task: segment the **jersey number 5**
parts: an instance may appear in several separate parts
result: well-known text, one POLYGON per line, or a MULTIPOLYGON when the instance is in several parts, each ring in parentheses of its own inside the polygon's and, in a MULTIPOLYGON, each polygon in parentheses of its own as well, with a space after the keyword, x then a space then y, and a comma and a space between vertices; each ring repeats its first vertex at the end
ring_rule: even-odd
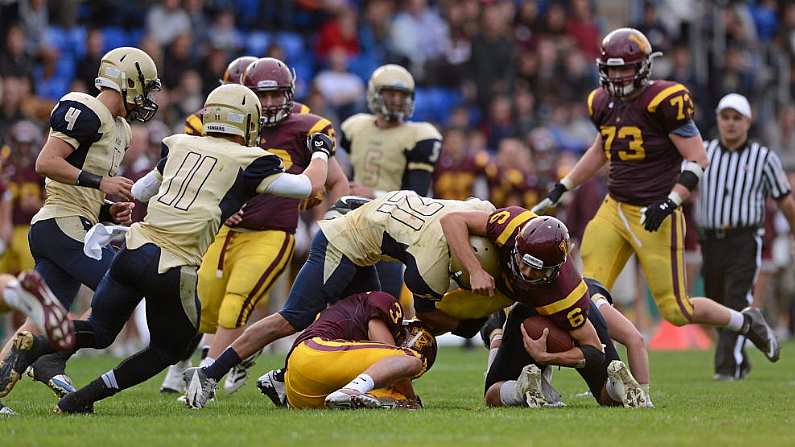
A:
POLYGON ((188 152, 177 171, 172 175, 168 182, 168 186, 165 192, 161 194, 157 201, 161 203, 186 212, 196 199, 203 185, 216 165, 218 160, 215 157, 203 155, 195 152, 188 152))
POLYGON ((620 159, 625 161, 636 160, 643 160, 645 157, 645 149, 643 145, 643 139, 641 129, 635 126, 625 126, 621 127, 611 126, 601 126, 600 132, 604 139, 604 149, 609 161, 611 158, 611 152, 612 146, 616 137, 622 140, 629 139, 627 148, 619 149, 617 152, 620 159))

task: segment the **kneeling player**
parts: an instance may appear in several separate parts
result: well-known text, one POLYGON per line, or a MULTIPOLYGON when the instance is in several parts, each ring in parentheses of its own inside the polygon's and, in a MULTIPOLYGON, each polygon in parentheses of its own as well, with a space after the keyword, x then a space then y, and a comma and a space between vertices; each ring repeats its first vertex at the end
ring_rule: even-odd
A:
POLYGON ((432 335, 417 322, 404 327, 401 306, 394 297, 384 292, 367 292, 354 295, 339 301, 321 313, 318 319, 303 332, 295 342, 286 362, 285 386, 288 404, 296 408, 369 408, 392 407, 419 408, 419 403, 410 381, 424 374, 433 364, 436 353, 436 343, 432 335))
POLYGON ((604 354, 589 345, 579 345, 565 351, 553 353, 547 351, 547 328, 537 340, 528 336, 522 323, 527 318, 538 314, 532 307, 519 303, 511 309, 507 319, 499 348, 488 366, 485 388, 485 402, 491 406, 528 406, 534 408, 560 405, 557 394, 552 388, 543 388, 542 368, 552 365, 576 368, 587 384, 591 393, 600 405, 606 406, 645 407, 647 403, 644 391, 632 376, 629 370, 619 357, 609 337, 606 324, 596 305, 591 303, 587 318, 596 330, 604 347, 604 354))

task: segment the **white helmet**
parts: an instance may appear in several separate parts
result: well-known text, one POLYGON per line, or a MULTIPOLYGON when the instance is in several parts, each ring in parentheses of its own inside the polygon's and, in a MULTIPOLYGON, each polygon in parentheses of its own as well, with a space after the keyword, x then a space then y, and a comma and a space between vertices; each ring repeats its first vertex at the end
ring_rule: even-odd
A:
POLYGON ((404 67, 393 64, 387 64, 376 69, 371 76, 368 83, 367 97, 368 107, 373 114, 384 116, 388 120, 401 122, 410 118, 414 110, 414 93, 415 85, 413 77, 404 67), (397 110, 390 109, 383 99, 381 92, 383 90, 391 90, 402 91, 408 95, 397 110))
POLYGON ((158 77, 156 65, 150 56, 142 50, 132 47, 120 47, 110 51, 102 57, 98 74, 95 84, 98 89, 103 88, 113 89, 121 94, 127 108, 127 119, 143 122, 150 120, 158 110, 158 106, 154 100, 154 94, 161 89, 161 83, 158 77))
POLYGON ((203 128, 206 133, 219 133, 244 137, 246 146, 258 146, 260 132, 263 124, 261 107, 258 97, 252 90, 239 84, 226 84, 218 87, 211 92, 206 99, 202 115, 203 128))

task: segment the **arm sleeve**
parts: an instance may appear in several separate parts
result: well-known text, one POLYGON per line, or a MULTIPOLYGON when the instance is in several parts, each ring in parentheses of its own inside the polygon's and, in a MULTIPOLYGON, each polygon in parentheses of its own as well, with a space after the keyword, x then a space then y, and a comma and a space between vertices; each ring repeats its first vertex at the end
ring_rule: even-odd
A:
POLYGON ((423 196, 427 195, 431 184, 435 164, 439 157, 441 146, 441 140, 438 138, 430 138, 419 141, 407 154, 407 169, 403 177, 401 187, 402 190, 412 190, 423 196))
POLYGON ((283 197, 298 199, 303 199, 307 198, 311 195, 312 187, 311 180, 305 175, 301 174, 279 173, 263 179, 256 191, 259 193, 267 193, 283 197))
POLYGON ((50 116, 50 124, 51 130, 50 135, 66 142, 76 149, 82 145, 88 145, 100 139, 102 135, 99 131, 101 124, 99 117, 93 110, 83 103, 71 100, 60 101, 50 116))
POLYGON ((244 187, 248 194, 253 195, 264 191, 276 177, 275 176, 284 172, 283 163, 280 157, 273 154, 268 154, 257 158, 244 169, 242 175, 244 187))
POLYGON ((778 156, 775 152, 770 151, 763 169, 763 174, 766 187, 772 198, 777 200, 782 198, 791 193, 791 186, 778 156))
POLYGON ((162 181, 162 169, 160 169, 160 163, 158 163, 158 168, 151 171, 135 182, 131 190, 133 196, 138 202, 147 203, 158 191, 162 181))

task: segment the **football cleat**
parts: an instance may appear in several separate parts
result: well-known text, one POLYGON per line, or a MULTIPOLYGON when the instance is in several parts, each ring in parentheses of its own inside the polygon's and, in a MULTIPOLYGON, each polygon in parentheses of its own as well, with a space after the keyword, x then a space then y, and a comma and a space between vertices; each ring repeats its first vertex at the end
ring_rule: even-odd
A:
POLYGON ((541 381, 542 373, 539 367, 534 364, 529 364, 523 368, 516 384, 518 390, 524 398, 524 399, 529 408, 539 408, 547 406, 547 401, 542 389, 541 381))
POLYGON ((541 384, 541 389, 547 403, 546 407, 565 407, 566 405, 561 399, 561 395, 551 384, 553 372, 553 368, 549 366, 542 371, 541 384))
POLYGON ((372 408, 382 408, 381 402, 378 398, 366 393, 361 393, 355 390, 342 388, 326 396, 324 403, 325 407, 331 409, 349 409, 372 408))
POLYGON ((254 366, 256 359, 261 355, 262 351, 261 349, 250 356, 244 359, 241 363, 234 367, 232 369, 227 375, 224 384, 224 391, 230 394, 237 391, 245 385, 248 375, 248 370, 254 366))
POLYGON ((168 367, 166 376, 160 388, 160 393, 165 394, 180 394, 185 393, 184 371, 191 367, 191 362, 189 358, 178 362, 175 364, 168 367))
POLYGON ((34 380, 46 384, 60 399, 66 395, 77 390, 69 376, 65 374, 65 361, 68 357, 68 354, 61 352, 41 356, 26 370, 26 374, 34 380))
POLYGON ((284 382, 277 379, 276 374, 276 370, 271 370, 257 380, 257 388, 272 401, 275 406, 280 407, 287 406, 286 391, 284 382))
POLYGON ((622 403, 625 408, 643 408, 647 407, 647 403, 644 391, 632 375, 627 366, 621 360, 612 360, 608 366, 607 370, 608 378, 618 383, 623 384, 623 388, 622 403))
POLYGON ((772 362, 778 361, 780 354, 780 345, 775 335, 774 331, 767 322, 759 309, 752 307, 747 307, 740 312, 745 316, 747 323, 747 330, 743 332, 753 344, 772 362))
POLYGON ((197 409, 204 408, 209 401, 215 396, 216 382, 215 380, 207 376, 203 368, 195 367, 187 369, 184 373, 184 378, 186 386, 186 405, 191 408, 197 409))
POLYGON ((14 411, 14 410, 9 407, 6 406, 0 402, 0 416, 13 416, 18 414, 14 411))
POLYGON ((11 350, 5 359, 0 362, 0 397, 4 397, 8 395, 27 369, 36 359, 36 353, 39 349, 34 349, 38 343, 47 343, 44 337, 38 337, 27 331, 23 331, 16 335, 13 340, 13 344, 11 350))
POLYGON ((75 331, 73 322, 68 318, 68 313, 46 284, 41 276, 35 271, 22 272, 18 277, 19 284, 16 290, 18 298, 15 307, 29 317, 39 328, 43 330, 52 346, 59 350, 72 350, 75 342, 75 331))
POLYGON ((59 400, 59 401, 53 409, 53 412, 59 414, 94 414, 94 409, 93 402, 87 404, 77 398, 77 393, 70 393, 59 400))

